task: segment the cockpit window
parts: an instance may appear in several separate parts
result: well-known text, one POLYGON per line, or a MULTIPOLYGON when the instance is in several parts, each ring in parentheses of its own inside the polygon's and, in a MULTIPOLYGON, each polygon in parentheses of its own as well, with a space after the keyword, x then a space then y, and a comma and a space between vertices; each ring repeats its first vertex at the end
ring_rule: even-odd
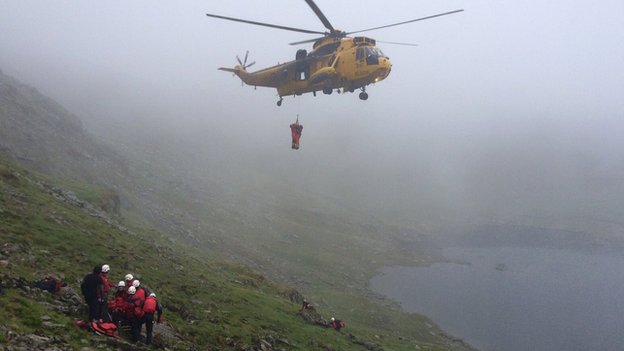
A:
POLYGON ((378 65, 379 63, 379 56, 380 50, 377 49, 372 47, 366 47, 366 61, 367 65, 378 65))
POLYGON ((385 57, 385 56, 381 50, 375 47, 366 47, 366 56, 369 57, 367 56, 385 57))

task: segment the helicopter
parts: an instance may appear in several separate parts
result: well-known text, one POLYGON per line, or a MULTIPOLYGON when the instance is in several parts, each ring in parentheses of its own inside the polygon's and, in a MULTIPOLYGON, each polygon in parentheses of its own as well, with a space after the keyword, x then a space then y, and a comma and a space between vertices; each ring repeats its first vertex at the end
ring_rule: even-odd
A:
POLYGON ((313 42, 312 50, 308 53, 304 48, 296 51, 295 60, 252 72, 246 70, 256 62, 247 63, 248 50, 243 60, 236 56, 238 63, 234 68, 220 67, 219 70, 230 72, 236 75, 247 85, 276 88, 279 96, 276 106, 282 106, 283 96, 296 96, 311 92, 315 97, 318 90, 329 96, 335 89, 338 93, 360 91, 359 96, 360 100, 368 100, 367 85, 383 81, 390 73, 392 65, 390 59, 376 46, 376 42, 400 45, 416 46, 417 44, 379 41, 365 36, 348 36, 353 34, 401 25, 456 13, 464 11, 460 9, 382 26, 347 32, 337 29, 332 25, 313 0, 305 0, 328 31, 323 32, 260 22, 206 13, 208 17, 309 34, 321 35, 321 37, 290 43, 290 45, 299 45, 313 42))

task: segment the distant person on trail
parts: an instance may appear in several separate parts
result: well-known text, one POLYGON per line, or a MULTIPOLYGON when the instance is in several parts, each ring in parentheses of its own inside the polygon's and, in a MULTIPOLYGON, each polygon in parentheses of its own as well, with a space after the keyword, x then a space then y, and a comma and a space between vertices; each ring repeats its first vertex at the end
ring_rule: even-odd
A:
POLYGON ((292 138, 292 144, 291 148, 296 150, 299 149, 299 141, 302 134, 303 127, 300 123, 299 125, 298 116, 296 122, 290 125, 292 138))
POLYGON ((340 331, 341 329, 345 327, 345 323, 341 320, 338 320, 333 317, 330 320, 330 326, 336 330, 336 331, 340 331))
POLYGON ((146 299, 143 306, 143 313, 144 311, 143 321, 146 326, 146 344, 151 344, 153 336, 154 314, 157 313, 156 322, 161 324, 162 318, 162 314, 163 312, 162 307, 156 298, 156 294, 151 292, 146 299))
POLYGON ((98 291, 102 282, 100 275, 102 269, 102 265, 98 265, 93 268, 93 271, 85 276, 81 284, 81 290, 86 303, 87 303, 89 311, 89 321, 95 321, 99 318, 98 315, 98 291))
POLYGON ((312 304, 311 304, 304 298, 302 302, 302 306, 300 311, 308 310, 313 308, 312 304))

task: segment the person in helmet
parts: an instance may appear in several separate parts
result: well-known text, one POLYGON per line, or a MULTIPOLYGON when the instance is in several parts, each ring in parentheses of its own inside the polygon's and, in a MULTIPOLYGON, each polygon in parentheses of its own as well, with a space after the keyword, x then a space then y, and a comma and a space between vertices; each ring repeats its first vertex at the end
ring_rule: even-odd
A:
POLYGON ((300 312, 305 310, 312 309, 313 309, 313 307, 311 303, 307 301, 308 300, 304 298, 302 302, 302 306, 301 307, 300 312))
POLYGON ((101 268, 100 278, 101 282, 98 287, 97 294, 98 308, 97 319, 104 320, 104 319, 109 320, 108 315, 108 296, 110 291, 114 284, 108 277, 110 270, 110 266, 107 264, 103 264, 101 268))
POLYGON ((336 330, 336 331, 340 331, 341 329, 345 327, 345 323, 342 320, 336 319, 333 317, 331 317, 330 322, 330 326, 336 330))
POLYGON ((145 302, 145 297, 144 290, 137 286, 138 280, 133 281, 133 285, 128 288, 128 293, 130 297, 129 302, 131 309, 130 319, 132 326, 132 341, 136 343, 139 339, 141 332, 142 324, 144 315, 143 306, 145 302), (139 293, 139 291, 143 291, 143 294, 139 293))
POLYGON ((140 281, 137 279, 135 279, 132 284, 133 288, 134 286, 136 290, 136 295, 142 299, 143 301, 146 299, 146 295, 147 295, 145 290, 141 285, 140 281))
POLYGON ((126 299, 126 288, 125 281, 119 281, 116 288, 114 299, 108 302, 108 309, 111 313, 112 322, 118 325, 123 318, 125 309, 124 310, 126 299))
POLYGON ((131 286, 134 280, 134 276, 131 274, 129 273, 125 275, 124 279, 126 287, 126 289, 130 286, 131 286))
POLYGON ((156 321, 159 324, 162 320, 162 307, 156 298, 156 293, 150 293, 148 297, 147 297, 143 306, 143 313, 144 311, 143 321, 146 326, 146 344, 151 344, 153 335, 154 314, 157 314, 156 321))

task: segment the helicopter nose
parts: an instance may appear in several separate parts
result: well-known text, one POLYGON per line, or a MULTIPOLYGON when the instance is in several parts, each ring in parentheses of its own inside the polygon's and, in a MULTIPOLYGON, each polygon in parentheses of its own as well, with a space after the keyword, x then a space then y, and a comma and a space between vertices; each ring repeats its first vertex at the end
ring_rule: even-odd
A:
POLYGON ((386 78, 390 73, 392 65, 389 59, 389 58, 384 57, 379 59, 379 67, 376 71, 376 76, 374 81, 377 82, 382 80, 386 78))

